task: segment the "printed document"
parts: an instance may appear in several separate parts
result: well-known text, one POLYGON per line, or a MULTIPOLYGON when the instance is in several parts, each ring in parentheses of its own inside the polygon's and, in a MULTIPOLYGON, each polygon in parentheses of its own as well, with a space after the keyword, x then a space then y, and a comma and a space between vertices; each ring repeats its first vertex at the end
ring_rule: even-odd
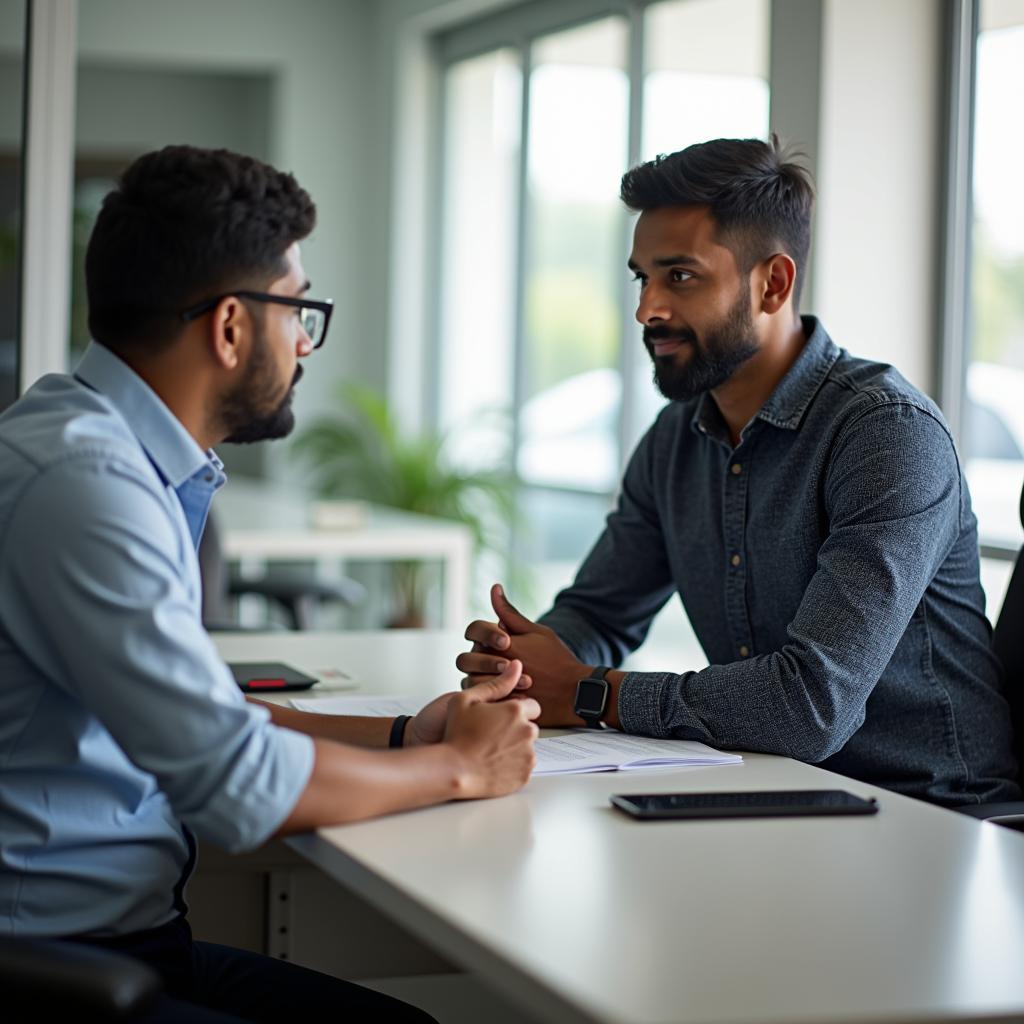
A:
POLYGON ((342 695, 315 699, 291 699, 291 706, 302 711, 327 714, 374 717, 395 717, 399 715, 415 715, 428 701, 427 699, 403 696, 342 695))
MULTIPOLYGON (((740 755, 722 752, 697 741, 658 739, 631 735, 612 730, 581 730, 566 734, 539 738, 536 743, 537 761, 533 775, 548 775, 668 767, 735 764, 743 761, 740 755)), ((377 717, 394 717, 400 715, 415 715, 427 701, 423 698, 403 696, 341 695, 314 699, 291 699, 291 705, 299 710, 317 713, 377 717)))
POLYGON ((634 736, 611 730, 586 730, 564 735, 539 738, 536 743, 537 762, 534 771, 534 775, 546 775, 668 767, 735 764, 743 760, 738 754, 720 752, 698 741, 662 739, 634 736))

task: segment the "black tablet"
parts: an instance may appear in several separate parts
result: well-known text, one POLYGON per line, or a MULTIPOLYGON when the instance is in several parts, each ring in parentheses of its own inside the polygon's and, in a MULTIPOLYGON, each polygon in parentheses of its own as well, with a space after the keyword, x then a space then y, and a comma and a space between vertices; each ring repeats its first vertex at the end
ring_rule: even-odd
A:
POLYGON ((710 792, 613 795, 609 799, 616 808, 636 818, 647 819, 747 817, 824 815, 875 814, 879 808, 875 798, 865 800, 841 790, 793 790, 788 791, 710 792))
POLYGON ((259 693, 309 689, 319 680, 287 665, 277 662, 236 662, 227 664, 241 689, 246 692, 259 693))

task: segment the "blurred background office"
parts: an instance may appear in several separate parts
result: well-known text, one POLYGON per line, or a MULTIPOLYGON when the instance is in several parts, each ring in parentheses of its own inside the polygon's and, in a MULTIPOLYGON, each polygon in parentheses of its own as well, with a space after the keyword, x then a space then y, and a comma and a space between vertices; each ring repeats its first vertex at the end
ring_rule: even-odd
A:
MULTIPOLYGON (((310 359, 295 402, 300 429, 349 412, 305 448, 286 442, 222 451, 233 477, 220 518, 228 556, 260 561, 248 510, 259 504, 293 532, 280 557, 309 558, 325 535, 377 529, 366 507, 340 504, 308 515, 310 500, 348 467, 351 486, 334 493, 460 519, 488 542, 473 565, 437 540, 432 519, 402 519, 403 543, 338 547, 318 572, 360 576, 369 596, 339 621, 364 626, 399 620, 438 624, 480 610, 489 578, 512 579, 525 611, 538 613, 565 582, 598 533, 629 453, 660 405, 632 314, 636 290, 624 267, 632 222, 615 199, 621 172, 638 161, 711 137, 780 135, 803 150, 819 190, 812 269, 804 302, 844 348, 891 363, 940 402, 959 440, 979 516, 990 614, 994 618, 1021 535, 1016 510, 1024 474, 1024 147, 1018 127, 1024 84, 1024 0, 301 0, 285 4, 261 0, 2 0, 0 18, 0 403, 6 404, 43 372, 69 368, 88 340, 82 271, 83 249, 101 199, 128 161, 172 141, 233 148, 293 171, 319 204, 319 228, 303 249, 315 296, 337 304, 329 342, 310 359), (359 444, 366 459, 389 459, 386 442, 404 447, 392 458, 393 486, 359 494, 359 444), (359 408, 387 412, 396 437, 374 436, 359 408), (410 573, 419 545, 445 572, 410 573), (448 484, 414 470, 417 458, 445 470, 448 484), (334 441, 344 449, 332 464, 323 447, 334 441), (436 499, 461 480, 458 501, 436 499), (362 389, 339 394, 342 379, 362 389), (333 513, 349 525, 324 526, 333 513)), ((658 657, 695 666, 704 660, 676 601, 658 619, 651 640, 658 657)))

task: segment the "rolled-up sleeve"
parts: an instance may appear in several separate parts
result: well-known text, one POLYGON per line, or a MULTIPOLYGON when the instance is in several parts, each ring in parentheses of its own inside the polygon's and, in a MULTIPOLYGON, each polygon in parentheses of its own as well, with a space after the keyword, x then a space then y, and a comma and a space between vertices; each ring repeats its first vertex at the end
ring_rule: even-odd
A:
POLYGON ((0 618, 13 641, 34 660, 42 673, 97 718, 135 766, 153 775, 178 817, 203 838, 232 851, 254 847, 273 834, 297 802, 313 769, 313 745, 309 737, 274 726, 265 710, 246 703, 201 624, 196 601, 182 573, 182 559, 190 558, 164 492, 136 466, 108 455, 67 459, 34 477, 14 507, 0 544, 4 585, 0 587, 0 618))

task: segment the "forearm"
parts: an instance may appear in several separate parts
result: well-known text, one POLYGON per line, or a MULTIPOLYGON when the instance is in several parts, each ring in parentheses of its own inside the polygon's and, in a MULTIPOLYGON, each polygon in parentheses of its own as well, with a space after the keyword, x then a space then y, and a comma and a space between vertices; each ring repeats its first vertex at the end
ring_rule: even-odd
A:
POLYGON ((617 664, 626 652, 620 644, 611 644, 598 624, 579 611, 568 601, 560 599, 557 604, 537 620, 539 624, 550 627, 581 662, 597 664, 617 664))
POLYGON ((618 692, 617 707, 624 731, 653 736, 698 740, 714 746, 778 754, 813 763, 820 762, 838 750, 864 721, 865 704, 876 679, 835 665, 830 670, 815 661, 814 653, 787 648, 769 655, 681 674, 650 672, 626 673, 618 692))
POLYGON ((249 701, 268 710, 274 724, 317 738, 363 747, 376 748, 387 748, 393 719, 389 717, 375 717, 347 716, 310 713, 249 697, 249 701))
POLYGON ((331 825, 357 821, 389 813, 441 803, 464 795, 466 766, 451 743, 442 743, 405 750, 371 751, 348 748, 324 739, 315 739, 315 766, 308 784, 293 809, 276 834, 283 836, 331 825))
POLYGON ((553 630, 583 663, 617 665, 643 643, 652 619, 676 590, 670 571, 652 483, 651 444, 647 437, 629 463, 616 508, 608 518, 604 530, 582 564, 572 584, 558 594, 551 609, 537 621, 553 630))
POLYGON ((622 573, 613 568, 605 569, 587 562, 572 585, 558 595, 552 608, 540 617, 537 622, 552 629, 581 662, 593 664, 618 665, 644 642, 652 619, 674 592, 671 583, 650 588, 623 582, 622 573))

